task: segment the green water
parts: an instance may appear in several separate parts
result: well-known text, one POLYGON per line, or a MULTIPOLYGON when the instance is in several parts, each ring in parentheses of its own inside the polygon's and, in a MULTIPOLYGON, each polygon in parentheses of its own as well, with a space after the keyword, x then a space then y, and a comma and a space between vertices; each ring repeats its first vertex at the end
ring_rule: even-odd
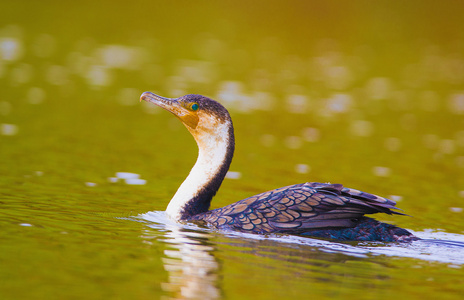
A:
POLYGON ((142 213, 163 210, 195 161, 196 145, 180 122, 171 115, 138 102, 139 95, 147 90, 169 97, 198 92, 216 99, 229 108, 235 125, 237 147, 231 170, 240 173, 239 179, 226 179, 212 205, 219 207, 269 189, 307 181, 332 182, 399 200, 397 205, 412 217, 376 217, 420 233, 429 228, 463 237, 464 218, 464 7, 460 2, 410 1, 406 3, 372 2, 253 1, 213 2, 112 1, 67 3, 56 1, 4 1, 0 5, 0 299, 139 299, 156 298, 267 299, 338 298, 385 299, 393 297, 459 299, 464 292, 464 274, 462 262, 431 259, 405 254, 383 255, 372 251, 355 256, 356 249, 365 249, 366 245, 346 244, 349 252, 299 241, 242 237, 132 218, 142 213), (130 185, 121 180, 113 183, 116 172, 137 173, 147 184, 130 185))

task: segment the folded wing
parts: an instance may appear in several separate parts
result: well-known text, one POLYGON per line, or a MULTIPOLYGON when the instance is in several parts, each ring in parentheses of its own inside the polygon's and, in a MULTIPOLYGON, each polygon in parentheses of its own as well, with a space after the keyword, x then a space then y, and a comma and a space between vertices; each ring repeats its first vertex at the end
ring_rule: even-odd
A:
POLYGON ((356 190, 343 187, 341 184, 311 183, 304 183, 281 188, 257 195, 224 207, 193 216, 191 220, 202 220, 218 228, 238 230, 245 232, 261 233, 284 232, 296 233, 314 229, 344 227, 352 227, 356 225, 357 220, 366 214, 380 213, 395 214, 403 214, 396 211, 395 202, 391 200, 356 190))

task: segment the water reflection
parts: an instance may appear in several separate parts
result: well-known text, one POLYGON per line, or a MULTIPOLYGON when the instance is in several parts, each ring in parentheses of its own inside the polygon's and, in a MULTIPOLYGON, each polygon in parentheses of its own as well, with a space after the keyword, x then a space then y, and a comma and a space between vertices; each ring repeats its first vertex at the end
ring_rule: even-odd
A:
POLYGON ((317 289, 323 294, 328 282, 334 283, 334 290, 342 289, 345 285, 350 287, 362 285, 373 277, 383 279, 373 284, 382 289, 384 279, 388 279, 388 265, 368 255, 365 250, 355 251, 353 246, 313 239, 294 237, 289 241, 283 236, 268 237, 239 234, 216 234, 212 232, 202 232, 204 229, 187 224, 176 224, 167 219, 163 212, 151 212, 141 216, 143 220, 151 221, 141 237, 155 248, 160 241, 164 246, 162 261, 164 268, 168 275, 166 281, 160 283, 162 290, 167 293, 169 299, 218 299, 224 296, 225 281, 242 281, 244 276, 255 282, 259 282, 261 286, 253 286, 253 292, 262 290, 280 292, 283 286, 310 286, 313 291, 317 289), (219 262, 218 255, 225 262, 223 267, 219 262), (269 283, 276 281, 280 284, 268 286, 269 283))
MULTIPOLYGON (((216 256, 219 247, 226 261, 235 261, 234 265, 240 266, 252 273, 258 272, 252 276, 282 276, 287 280, 302 282, 308 279, 315 282, 343 282, 347 271, 338 269, 337 265, 350 261, 364 260, 366 255, 352 251, 346 256, 344 245, 334 244, 331 250, 324 249, 322 246, 331 242, 303 238, 313 244, 291 243, 281 242, 278 237, 270 238, 252 235, 215 235, 192 225, 177 224, 167 219, 163 212, 150 212, 141 217, 152 222, 144 231, 142 236, 146 243, 153 245, 159 242, 165 244, 164 255, 161 259, 165 270, 168 274, 168 280, 161 283, 161 288, 169 295, 168 299, 220 299, 223 295, 221 280, 225 275, 216 256)), ((230 264, 228 276, 242 278, 244 275, 243 271, 237 270, 230 275, 230 264)), ((363 272, 358 279, 366 277, 363 272)))
POLYGON ((163 249, 161 257, 152 257, 156 260, 160 259, 167 274, 166 280, 159 283, 167 299, 219 299, 233 294, 242 296, 244 292, 269 298, 286 298, 292 295, 292 291, 307 290, 316 297, 326 297, 354 292, 387 293, 398 280, 398 274, 394 265, 413 266, 412 268, 426 268, 430 262, 444 263, 447 269, 461 269, 464 264, 464 236, 437 231, 413 232, 425 240, 409 243, 341 243, 304 237, 287 235, 273 235, 265 236, 231 232, 217 232, 188 223, 184 224, 175 223, 167 218, 164 212, 156 211, 137 216, 137 220, 148 222, 142 234, 145 243, 156 249, 163 249), (405 258, 414 258, 409 263, 405 258))
POLYGON ((170 294, 170 299, 216 299, 220 298, 221 294, 218 283, 220 266, 214 255, 215 247, 209 241, 209 235, 205 233, 196 232, 181 228, 177 225, 166 224, 161 239, 152 229, 148 229, 143 233, 143 238, 150 242, 153 238, 167 244, 167 249, 164 250, 164 256, 162 260, 164 268, 168 273, 168 281, 161 283, 161 288, 166 292, 170 294))

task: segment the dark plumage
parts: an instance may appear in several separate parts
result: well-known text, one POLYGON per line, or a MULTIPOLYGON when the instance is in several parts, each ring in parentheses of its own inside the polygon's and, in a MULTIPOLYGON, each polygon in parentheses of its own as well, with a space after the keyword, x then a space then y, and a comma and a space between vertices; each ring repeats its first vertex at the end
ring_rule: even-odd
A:
POLYGON ((395 202, 388 199, 344 187, 340 184, 328 184, 311 182, 289 186, 267 192, 245 199, 224 207, 191 216, 188 220, 195 220, 202 221, 217 228, 260 234, 279 233, 299 234, 343 240, 384 241, 410 240, 415 238, 406 230, 362 216, 363 214, 382 213, 404 215, 396 211, 395 202))
POLYGON ((188 95, 175 99, 164 98, 148 92, 142 94, 141 99, 152 102, 176 115, 184 124, 194 137, 199 147, 199 157, 191 172, 169 204, 166 213, 171 217, 180 221, 191 221, 203 223, 222 230, 231 230, 259 234, 282 233, 305 235, 341 240, 376 241, 409 241, 418 239, 406 230, 365 217, 365 214, 381 213, 403 215, 397 211, 394 201, 371 194, 344 187, 340 184, 316 183, 305 183, 284 187, 263 193, 214 210, 209 211, 210 202, 223 181, 231 162, 234 150, 234 137, 232 121, 226 109, 216 101, 200 95, 188 95))

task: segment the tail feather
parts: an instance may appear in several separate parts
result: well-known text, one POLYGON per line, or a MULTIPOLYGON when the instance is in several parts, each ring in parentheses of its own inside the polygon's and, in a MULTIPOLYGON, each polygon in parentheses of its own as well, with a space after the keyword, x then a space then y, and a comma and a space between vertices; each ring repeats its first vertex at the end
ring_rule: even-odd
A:
POLYGON ((359 219, 357 223, 353 227, 347 228, 334 228, 310 230, 303 233, 303 235, 347 241, 372 241, 395 242, 406 242, 418 240, 420 239, 406 230, 390 224, 380 222, 376 220, 366 217, 364 217, 359 219))

